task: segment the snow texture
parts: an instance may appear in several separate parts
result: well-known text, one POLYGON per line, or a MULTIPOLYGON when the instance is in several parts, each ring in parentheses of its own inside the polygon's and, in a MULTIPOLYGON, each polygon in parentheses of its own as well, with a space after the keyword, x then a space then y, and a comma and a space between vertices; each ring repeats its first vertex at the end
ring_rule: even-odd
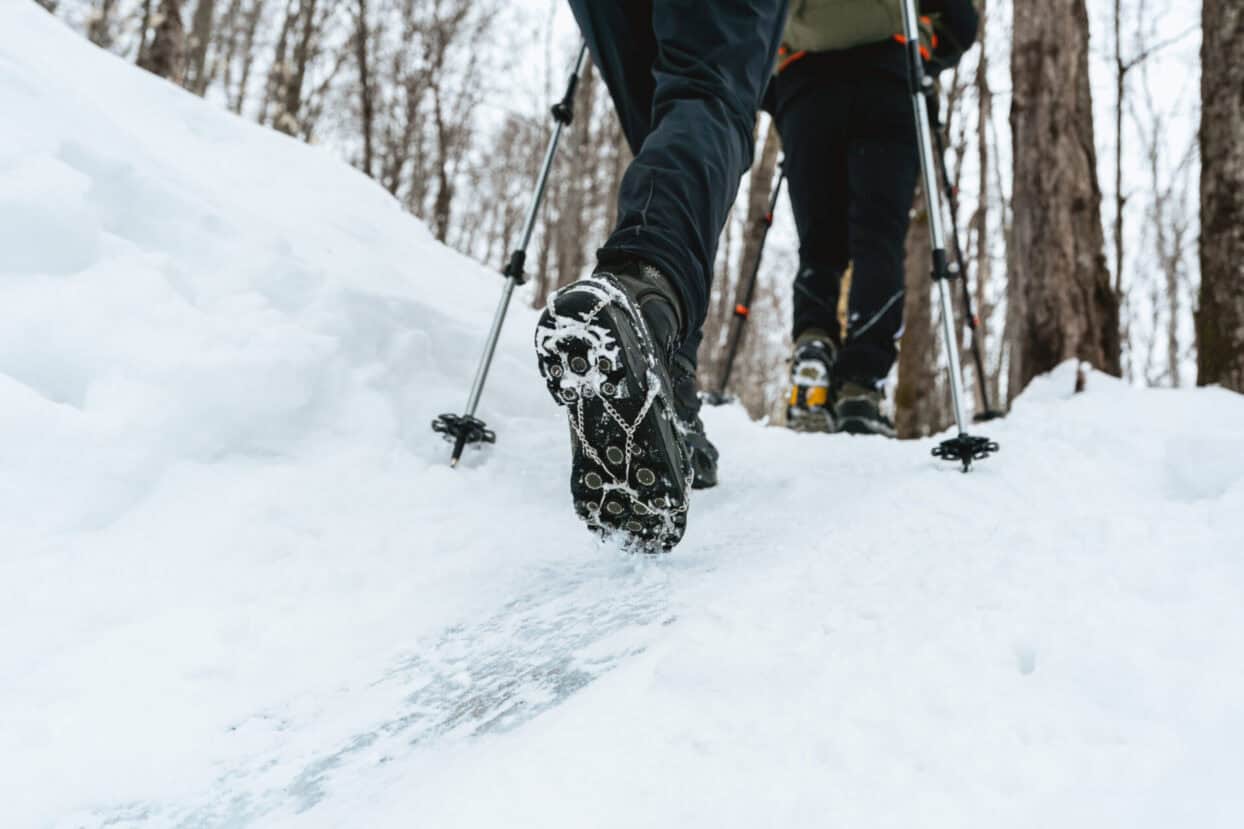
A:
POLYGON ((514 308, 480 412, 500 438, 452 472, 430 419, 462 405, 500 285, 497 275, 441 247, 379 187, 326 154, 232 117, 87 45, 28 1, 0 2, 0 752, 0 825, 7 827, 991 827, 1244 826, 1244 660, 1244 398, 1219 390, 1143 391, 1096 374, 1076 397, 1070 365, 1035 383, 1007 420, 987 426, 1004 449, 968 476, 929 457, 931 444, 795 434, 750 423, 737 407, 706 412, 707 427, 722 449, 721 487, 694 497, 686 541, 666 558, 631 558, 587 535, 569 507, 567 425, 536 372, 530 310, 514 308))

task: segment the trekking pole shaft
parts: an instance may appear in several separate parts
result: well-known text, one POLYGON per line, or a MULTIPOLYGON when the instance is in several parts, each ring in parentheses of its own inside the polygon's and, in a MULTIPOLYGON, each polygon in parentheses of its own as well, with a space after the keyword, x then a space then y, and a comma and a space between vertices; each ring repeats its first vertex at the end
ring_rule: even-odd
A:
MULTIPOLYGON (((475 415, 489 371, 516 283, 522 279, 521 273, 507 273, 506 282, 469 395, 465 413, 471 417, 475 415)), ((563 131, 570 119, 563 120, 559 118, 548 144, 534 194, 527 213, 519 246, 511 257, 511 263, 522 262, 531 239, 563 131)), ((572 96, 587 53, 587 47, 585 42, 581 47, 568 84, 567 97, 572 96)))
POLYGON ((744 289, 743 302, 736 306, 728 341, 727 354, 718 386, 718 396, 724 396, 731 375, 743 328, 750 312, 750 307, 754 296, 764 248, 785 178, 785 170, 783 164, 779 169, 779 177, 770 197, 767 213, 764 218, 764 227, 755 259, 749 275, 749 280, 744 289))
POLYGON ((485 345, 485 349, 478 366, 466 408, 466 415, 471 417, 475 415, 482 392, 495 352, 516 282, 513 278, 507 278, 485 345))
POLYGON ((962 405, 963 395, 961 380, 961 370, 957 345, 953 306, 946 279, 937 280, 948 363, 948 369, 952 386, 952 400, 957 427, 960 434, 966 434, 966 421, 962 405))
POLYGON ((945 237, 939 187, 936 178, 932 131, 930 126, 928 105, 924 93, 925 78, 921 56, 918 23, 914 0, 904 0, 904 32, 907 42, 911 89, 920 155, 922 174, 934 260, 934 278, 938 285, 943 326, 943 331, 956 425, 961 436, 967 432, 962 403, 963 392, 953 308, 946 282, 949 275, 946 256, 945 237))
POLYGON ((942 185, 948 197, 951 216, 951 234, 959 275, 962 281, 962 292, 967 323, 972 333, 971 344, 983 411, 989 414, 992 410, 990 403, 979 332, 967 279, 967 270, 962 248, 958 234, 957 219, 959 213, 956 191, 950 179, 946 163, 944 142, 940 130, 940 122, 932 130, 936 142, 937 156, 942 185))
MULTIPOLYGON (((535 226, 562 133, 568 122, 558 119, 544 158, 535 193, 528 209, 521 238, 520 249, 525 251, 534 232, 535 226)), ((582 43, 567 90, 568 95, 572 95, 587 54, 587 45, 582 43)))

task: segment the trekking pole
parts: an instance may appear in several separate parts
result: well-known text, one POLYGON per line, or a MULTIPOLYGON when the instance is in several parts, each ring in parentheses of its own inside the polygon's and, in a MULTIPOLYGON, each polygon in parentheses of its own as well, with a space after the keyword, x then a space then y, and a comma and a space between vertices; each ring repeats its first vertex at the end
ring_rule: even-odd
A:
POLYGON ((574 98, 581 70, 587 55, 587 47, 584 41, 570 75, 564 97, 550 110, 556 125, 549 142, 518 246, 512 253, 502 272, 506 279, 504 287, 472 386, 464 414, 443 414, 432 422, 432 428, 454 444, 450 465, 456 468, 466 444, 495 443, 496 434, 475 416, 514 289, 525 282, 525 259, 562 133, 573 121, 574 98))
MULTIPOLYGON (((967 280, 967 270, 957 228, 957 218, 959 213, 957 188, 953 186, 949 176, 946 161, 946 149, 942 133, 942 127, 937 107, 933 105, 930 109, 931 123, 942 184, 948 198, 951 218, 951 238, 955 254, 954 273, 961 278, 962 293, 967 323, 971 333, 971 343, 982 406, 982 411, 973 416, 976 423, 1004 417, 1006 413, 991 408, 980 339, 979 322, 974 310, 967 280)), ((937 94, 931 84, 926 91, 930 97, 937 94)))
POLYGON ((962 464, 962 471, 966 473, 974 460, 982 460, 998 450, 998 445, 987 438, 968 435, 965 426, 962 383, 953 307, 947 281, 953 277, 947 259, 939 188, 936 181, 934 154, 928 108, 925 92, 932 82, 924 73, 915 0, 903 0, 904 30, 908 52, 909 83, 914 112, 932 247, 933 278, 938 289, 952 398, 958 436, 943 442, 931 451, 935 457, 962 464))
POLYGON ((727 402, 726 390, 741 341, 743 327, 750 315, 750 307, 753 300, 764 248, 768 233, 772 226, 776 207, 786 174, 783 161, 779 161, 779 177, 770 197, 766 214, 761 219, 761 236, 756 256, 747 280, 743 288, 743 298, 734 308, 730 332, 728 337, 726 357, 716 391, 708 393, 704 399, 712 405, 721 405, 727 402))

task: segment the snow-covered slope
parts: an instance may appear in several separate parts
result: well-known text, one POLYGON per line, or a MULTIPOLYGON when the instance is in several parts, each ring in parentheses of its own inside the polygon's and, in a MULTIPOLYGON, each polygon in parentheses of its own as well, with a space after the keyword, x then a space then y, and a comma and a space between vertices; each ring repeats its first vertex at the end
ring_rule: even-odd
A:
POLYGON ((1241 826, 1240 747, 1244 734, 1244 398, 1221 391, 1143 392, 1094 374, 1086 394, 1070 397, 1070 367, 1036 383, 1008 420, 989 426, 1004 452, 967 477, 928 458, 928 445, 795 435, 749 423, 738 409, 709 411, 708 427, 723 449, 722 487, 696 497, 685 544, 661 560, 636 560, 589 539, 569 510, 565 424, 540 387, 528 341, 533 315, 515 307, 482 408, 501 441, 451 472, 429 419, 460 406, 500 284, 496 275, 440 247, 377 186, 323 153, 234 119, 82 43, 30 2, 0 3, 0 622, 0 826, 857 827, 1241 826))

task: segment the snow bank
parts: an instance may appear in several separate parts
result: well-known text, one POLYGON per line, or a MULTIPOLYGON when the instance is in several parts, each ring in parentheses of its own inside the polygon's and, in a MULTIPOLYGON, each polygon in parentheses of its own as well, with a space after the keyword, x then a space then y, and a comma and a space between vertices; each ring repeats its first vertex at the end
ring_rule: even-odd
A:
MULTIPOLYGON (((0 639, 3 643, 0 748, 6 786, 3 826, 28 826, 77 804, 161 795, 211 771, 223 735, 265 708, 320 689, 365 684, 400 651, 417 647, 426 624, 469 611, 517 563, 506 537, 481 530, 487 509, 521 498, 513 483, 557 501, 565 482, 534 477, 524 467, 524 425, 532 416, 552 421, 529 354, 530 318, 517 311, 481 412, 508 436, 491 469, 506 476, 508 496, 444 467, 444 447, 428 426, 434 415, 460 407, 501 282, 498 276, 439 246, 381 188, 324 153, 236 119, 88 45, 29 2, 0 3, 0 375, 0 639)), ((524 565, 582 547, 580 531, 568 515, 559 528, 533 529, 524 565)))
POLYGON ((792 434, 751 424, 737 408, 707 412, 708 428, 723 450, 722 486, 695 499, 687 541, 661 561, 634 560, 588 539, 568 506, 566 424, 544 396, 530 351, 531 312, 515 307, 482 408, 501 441, 451 472, 430 418, 461 406, 499 286, 496 275, 440 247, 376 185, 321 152, 239 121, 88 46, 30 3, 0 4, 0 414, 0 826, 830 827, 1239 826, 1244 817, 1239 778, 1244 696, 1244 398, 1221 391, 1145 392, 1093 374, 1087 393, 1072 397, 1070 365, 1035 383, 1008 420, 988 426, 1004 450, 967 477, 928 458, 929 445, 792 434))

